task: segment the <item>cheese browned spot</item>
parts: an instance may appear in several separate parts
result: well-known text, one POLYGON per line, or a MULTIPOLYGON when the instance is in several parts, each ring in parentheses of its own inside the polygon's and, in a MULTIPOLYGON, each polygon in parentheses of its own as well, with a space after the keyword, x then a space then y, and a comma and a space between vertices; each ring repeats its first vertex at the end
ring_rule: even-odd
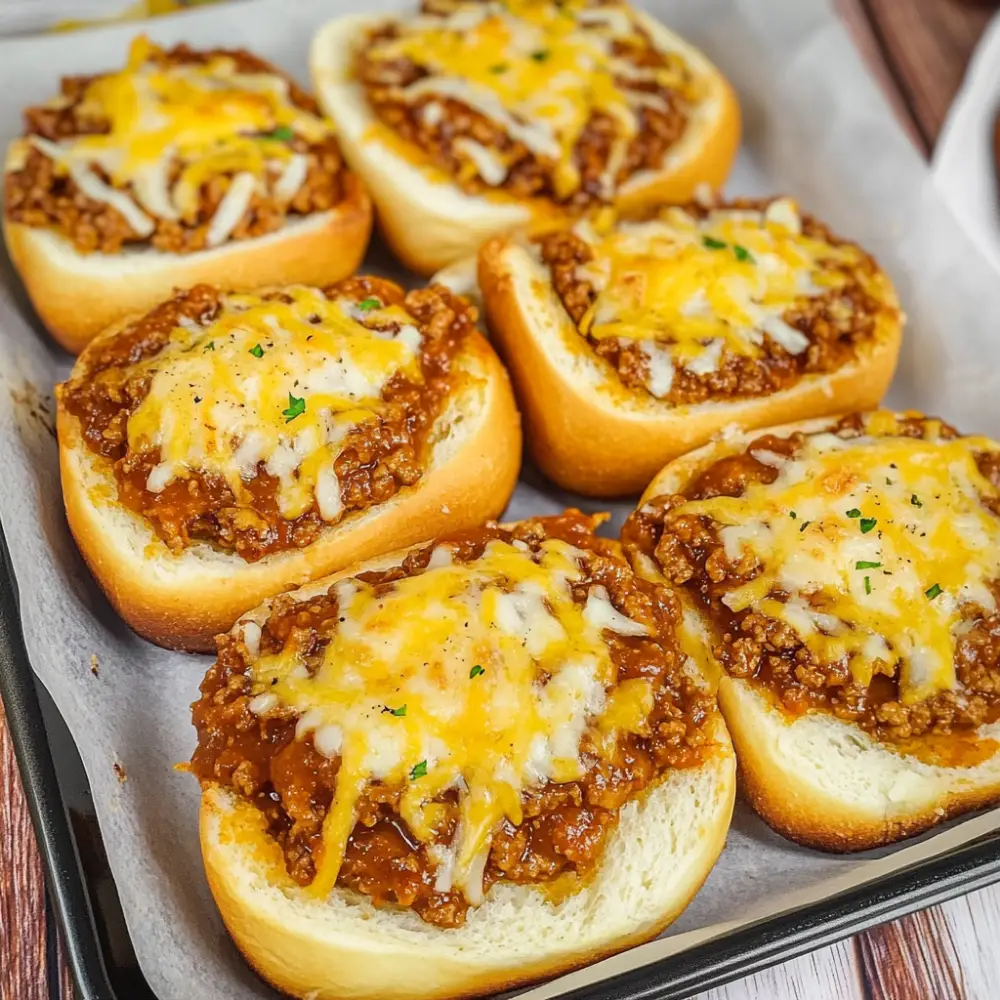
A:
POLYGON ((80 204, 70 218, 65 196, 79 192, 93 206, 88 217, 92 223, 102 209, 111 208, 124 225, 115 242, 151 240, 162 249, 212 248, 230 239, 238 229, 273 227, 288 212, 304 212, 310 202, 336 200, 335 186, 327 176, 314 193, 304 189, 311 174, 340 170, 339 156, 329 123, 320 117, 312 101, 283 74, 247 53, 220 51, 199 54, 182 47, 166 52, 141 35, 132 44, 126 66, 117 72, 65 81, 63 95, 26 113, 29 130, 8 166, 7 210, 11 217, 30 225, 53 224, 67 229, 81 249, 90 249, 90 239, 75 224, 80 204), (252 204, 261 219, 245 221, 252 204), (187 240, 179 244, 179 234, 187 229, 187 240))
POLYGON ((682 496, 660 498, 637 512, 625 534, 628 543, 656 557, 667 576, 685 584, 705 603, 723 631, 722 658, 737 676, 753 675, 776 688, 790 707, 804 697, 888 735, 906 736, 981 722, 995 715, 1000 667, 988 639, 998 623, 997 589, 1000 578, 1000 495, 996 474, 1000 445, 983 437, 958 437, 938 422, 878 413, 832 425, 829 430, 784 438, 765 434, 740 453, 708 467, 682 496))
POLYGON ((892 285, 871 257, 856 245, 837 238, 800 212, 794 200, 780 197, 769 202, 748 202, 712 207, 668 207, 644 221, 615 220, 608 212, 577 224, 571 232, 541 237, 538 251, 573 322, 598 353, 612 363, 625 383, 675 405, 720 396, 762 395, 788 386, 803 374, 833 370, 854 359, 859 348, 884 339, 901 319, 892 285))
POLYGON ((94 450, 114 461, 122 500, 148 518, 174 548, 206 540, 252 559, 282 548, 308 544, 325 525, 337 522, 347 511, 385 500, 421 476, 423 439, 451 385, 447 362, 474 326, 475 310, 440 288, 406 293, 391 283, 362 277, 323 289, 295 285, 276 293, 223 295, 204 288, 184 294, 99 347, 59 394, 64 405, 81 420, 85 439, 94 450), (134 360, 134 344, 142 344, 146 355, 134 360), (429 334, 432 319, 440 325, 429 334))
POLYGON ((356 70, 381 121, 423 149, 467 186, 503 187, 564 202, 611 201, 621 181, 640 169, 656 169, 670 146, 685 132, 686 112, 702 98, 705 85, 679 52, 656 47, 628 4, 565 0, 559 3, 536 0, 490 0, 486 2, 426 3, 420 15, 381 24, 361 46, 356 70))
POLYGON ((303 789, 324 808, 313 811, 305 835, 276 817, 271 830, 283 842, 291 870, 320 897, 337 885, 354 887, 380 901, 414 905, 425 918, 450 925, 499 878, 533 883, 592 869, 618 807, 668 768, 699 763, 706 748, 702 727, 714 709, 682 652, 679 608, 668 591, 634 579, 612 545, 593 537, 591 519, 570 513, 505 529, 492 526, 422 548, 396 569, 343 579, 298 606, 294 597, 239 627, 240 636, 223 647, 194 713, 201 737, 193 768, 203 780, 232 783, 269 813, 276 796, 295 817, 303 789), (216 690, 238 699, 260 720, 235 756, 224 750, 226 726, 240 715, 216 690), (404 891, 396 880, 398 871, 412 872, 413 885, 404 891), (312 864, 302 869, 303 843, 312 864), (254 777, 235 779, 234 767, 254 777))

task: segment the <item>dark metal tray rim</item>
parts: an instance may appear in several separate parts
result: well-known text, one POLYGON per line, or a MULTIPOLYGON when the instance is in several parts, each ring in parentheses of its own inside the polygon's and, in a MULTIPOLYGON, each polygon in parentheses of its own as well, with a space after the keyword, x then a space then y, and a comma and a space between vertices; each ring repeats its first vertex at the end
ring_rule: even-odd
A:
MULTIPOLYGON (((560 1000, 680 1000, 832 943, 874 925, 1000 881, 1000 831, 946 853, 788 913, 758 921, 686 951, 562 995, 560 1000)), ((17 589, 3 533, 0 528, 0 691, 55 910, 63 931, 66 954, 80 1000, 134 1000, 114 991, 102 952, 86 880, 60 789, 21 628, 17 589)))

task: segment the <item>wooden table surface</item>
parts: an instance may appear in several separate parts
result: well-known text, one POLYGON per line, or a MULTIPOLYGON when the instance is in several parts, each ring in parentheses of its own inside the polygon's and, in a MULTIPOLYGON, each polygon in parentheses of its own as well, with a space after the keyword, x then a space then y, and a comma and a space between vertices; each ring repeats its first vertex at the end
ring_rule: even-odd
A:
MULTIPOLYGON (((1000 921, 1000 884, 863 933, 851 939, 699 996, 698 1000, 974 1000, 1000 998, 1000 952, 995 943, 1000 921)), ((972 51, 996 4, 951 0, 835 0, 870 65, 879 76, 909 134, 926 155, 930 153, 972 51)), ((46 899, 45 883, 0 705, 0 1000, 73 1000, 74 991, 62 956, 59 933, 46 899)))

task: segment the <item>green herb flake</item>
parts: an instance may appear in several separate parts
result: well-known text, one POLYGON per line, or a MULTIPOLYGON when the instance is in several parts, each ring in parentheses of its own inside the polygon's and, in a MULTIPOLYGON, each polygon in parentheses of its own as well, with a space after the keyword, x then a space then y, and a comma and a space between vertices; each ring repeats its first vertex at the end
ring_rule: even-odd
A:
POLYGON ((290 422, 305 412, 305 399, 296 397, 289 391, 289 406, 281 412, 286 419, 286 424, 290 422))
POLYGON ((381 303, 379 299, 375 297, 368 297, 358 303, 357 308, 362 311, 365 312, 377 309, 381 307, 381 303))
POLYGON ((543 62, 549 58, 550 53, 548 49, 541 49, 531 53, 531 59, 537 62, 543 62))
POLYGON ((705 247, 713 250, 724 249, 727 247, 727 243, 706 235, 707 236, 703 236, 702 242, 705 247))
POLYGON ((256 358, 263 358, 264 350, 259 343, 249 350, 249 353, 256 358))
POLYGON ((861 511, 857 508, 852 508, 846 512, 846 516, 850 518, 861 518, 861 511))
POLYGON ((415 765, 410 772, 410 780, 416 780, 423 777, 427 774, 428 767, 426 759, 415 765))
POLYGON ((407 705, 403 704, 397 708, 389 709, 390 714, 396 717, 402 717, 406 716, 407 712, 407 705))
POLYGON ((861 518, 859 524, 860 529, 862 534, 867 534, 874 528, 877 523, 877 519, 872 517, 868 518, 861 518))
POLYGON ((209 342, 203 347, 203 352, 214 351, 215 349, 215 344, 214 340, 209 342))
POLYGON ((498 63, 493 65, 489 68, 489 72, 493 74, 501 74, 507 71, 508 67, 507 63, 498 63))
POLYGON ((755 263, 755 259, 751 253, 744 247, 737 244, 733 244, 734 255, 738 261, 753 264, 755 263))
POLYGON ((866 595, 871 595, 871 586, 870 577, 866 575, 864 578, 864 587, 866 595))
POLYGON ((289 126, 280 126, 264 136, 265 139, 287 142, 291 141, 294 137, 294 132, 289 126))
POLYGON ((474 679, 476 677, 485 673, 484 669, 481 665, 477 664, 471 668, 469 675, 470 679, 474 679))
POLYGON ((795 519, 797 518, 797 513, 794 511, 790 511, 789 514, 790 518, 794 520, 795 519))
POLYGON ((803 522, 799 529, 800 533, 804 532, 811 523, 811 521, 807 521, 803 522))
POLYGON ((910 500, 911 505, 919 508, 923 506, 922 502, 918 498, 916 494, 912 494, 910 500))
POLYGON ((868 569, 881 568, 881 563, 876 561, 858 560, 855 564, 855 569, 859 570, 868 569))
POLYGON ((929 600, 933 600, 942 593, 942 587, 936 583, 925 591, 925 595, 929 600))

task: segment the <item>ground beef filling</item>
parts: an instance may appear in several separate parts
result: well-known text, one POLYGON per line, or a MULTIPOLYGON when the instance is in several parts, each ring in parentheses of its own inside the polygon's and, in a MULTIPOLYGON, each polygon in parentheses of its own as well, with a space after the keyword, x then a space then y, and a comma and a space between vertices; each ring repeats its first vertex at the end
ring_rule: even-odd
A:
MULTIPOLYGON (((886 307, 867 293, 856 276, 840 287, 806 299, 783 315, 784 321, 808 337, 811 345, 801 354, 793 355, 767 336, 757 357, 724 353, 717 370, 700 374, 676 365, 671 390, 663 399, 674 406, 701 403, 705 400, 763 396, 788 388, 805 375, 832 372, 855 360, 858 348, 874 336, 876 318, 886 307)), ((543 262, 548 266, 553 287, 574 323, 578 324, 597 297, 597 289, 579 274, 578 266, 594 259, 590 245, 570 230, 539 237, 538 242, 543 262)), ((595 352, 612 366, 625 387, 647 393, 650 379, 649 360, 636 341, 616 338, 601 339, 585 337, 595 352)), ((810 216, 802 216, 803 234, 838 246, 845 243, 810 216)), ((879 268, 873 257, 865 255, 859 265, 859 273, 874 274, 879 268)), ((764 210, 767 201, 738 200, 731 207, 764 210)), ((706 210, 690 204, 684 208, 695 217, 703 216, 706 210)))
MULTIPOLYGON (((159 450, 134 452, 128 446, 128 419, 149 392, 149 378, 130 372, 135 363, 158 354, 182 319, 210 325, 223 308, 220 292, 208 286, 198 286, 168 301, 94 351, 85 372, 59 388, 59 402, 78 421, 88 448, 113 462, 121 502, 145 518, 174 552, 201 541, 253 561, 282 550, 309 545, 329 523, 322 518, 316 505, 296 519, 284 519, 277 504, 277 480, 267 474, 263 462, 238 497, 225 480, 194 471, 155 493, 146 488, 149 473, 161 460, 159 450)), ((407 309, 423 335, 420 359, 423 381, 418 383, 398 375, 388 382, 382 394, 383 408, 377 417, 352 429, 342 443, 335 465, 345 514, 387 501, 403 488, 415 484, 423 474, 427 435, 453 383, 452 360, 475 325, 476 309, 439 286, 407 292, 393 283, 375 278, 351 278, 326 288, 327 296, 362 300, 372 295, 407 309)))
MULTIPOLYGON (((390 23, 370 36, 368 46, 356 55, 355 74, 364 86, 369 104, 381 122, 402 139, 418 147, 434 164, 456 179, 464 191, 478 193, 499 188, 518 198, 538 197, 580 208, 614 199, 605 179, 609 157, 619 126, 611 116, 595 112, 584 127, 572 151, 572 162, 580 173, 579 186, 568 195, 560 193, 554 180, 558 161, 536 154, 484 115, 455 98, 424 95, 412 103, 404 100, 398 90, 429 76, 428 70, 407 58, 384 60, 371 57, 371 47, 397 37, 398 28, 390 23), (486 183, 469 159, 460 154, 461 139, 471 140, 498 153, 508 169, 505 179, 497 185, 486 183), (438 105, 441 113, 427 114, 427 105, 438 105)), ((658 170, 667 151, 683 136, 687 121, 684 99, 676 92, 648 81, 617 79, 617 86, 658 96, 665 105, 663 109, 644 104, 636 109, 638 128, 613 179, 612 188, 616 188, 639 170, 658 170)), ((671 56, 657 51, 643 31, 636 45, 615 41, 613 54, 643 68, 666 67, 671 56)))
MULTIPOLYGON (((505 821, 496 832, 485 872, 485 888, 500 880, 531 884, 587 876, 596 867, 620 806, 669 769, 695 766, 710 751, 706 723, 714 709, 713 701, 681 671, 685 659, 674 638, 681 611, 671 592, 635 578, 622 560, 611 554, 610 545, 591 534, 591 521, 575 511, 559 517, 523 522, 510 531, 492 525, 453 537, 455 560, 475 561, 491 539, 522 540, 535 549, 545 538, 561 538, 588 552, 586 578, 574 587, 574 599, 583 604, 591 584, 605 586, 617 610, 649 625, 654 638, 606 635, 619 682, 638 677, 648 678, 655 692, 648 736, 622 735, 610 760, 585 748, 586 775, 576 782, 545 784, 524 794, 524 821, 516 827, 505 821)), ((249 710, 253 690, 247 671, 253 661, 242 643, 229 636, 220 638, 218 660, 206 676, 192 714, 200 739, 190 767, 200 781, 222 783, 254 803, 266 815, 269 831, 282 846, 289 875, 304 886, 315 877, 313 853, 320 845, 322 824, 334 794, 339 758, 326 758, 315 749, 310 737, 295 739, 296 717, 280 713, 261 717, 249 710)), ((399 790, 374 782, 364 792, 337 884, 366 894, 377 904, 410 907, 428 922, 452 928, 463 923, 469 905, 460 891, 435 891, 435 871, 424 846, 413 837, 398 812, 399 790)), ((276 653, 293 637, 313 670, 321 661, 325 647, 338 625, 337 599, 332 591, 301 605, 280 597, 263 631, 259 654, 276 653)), ((433 545, 411 553, 400 567, 387 572, 363 574, 361 578, 384 588, 427 567, 433 545)), ((446 818, 438 838, 442 844, 452 840, 457 822, 457 803, 452 792, 441 800, 446 818)))
MULTIPOLYGON (((856 724, 882 740, 904 743, 913 738, 967 732, 1000 717, 1000 615, 969 612, 970 629, 958 638, 955 656, 956 672, 962 690, 941 692, 912 706, 901 702, 897 676, 877 673, 868 686, 855 682, 845 662, 821 663, 790 626, 751 609, 734 613, 720 599, 727 591, 754 578, 757 571, 752 555, 733 561, 727 557, 710 518, 671 513, 686 501, 721 496, 741 496, 751 482, 772 483, 778 470, 756 460, 750 452, 760 450, 792 456, 803 444, 803 434, 794 434, 787 438, 765 435, 751 443, 744 452, 723 458, 702 473, 683 494, 657 497, 630 516, 621 535, 627 551, 653 557, 670 583, 687 588, 712 618, 719 642, 714 652, 732 677, 751 679, 770 692, 784 710, 797 715, 816 708, 856 724)), ((983 474, 1000 488, 1000 455, 983 453, 977 461, 983 474)), ((847 437, 863 433, 859 416, 842 419, 837 429, 847 437)), ((924 437, 924 421, 914 419, 901 422, 900 435, 924 437)), ((955 437, 954 429, 943 427, 943 437, 955 437)), ((997 514, 995 499, 984 498, 997 514)), ((1000 600, 1000 580, 992 585, 1000 600)))
MULTIPOLYGON (((185 253, 205 249, 209 225, 234 176, 223 172, 212 177, 201 186, 197 210, 193 217, 178 221, 153 217, 157 229, 147 238, 136 233, 116 208, 88 197, 50 158, 32 146, 21 169, 5 174, 5 208, 8 219, 34 227, 54 227, 69 238, 80 253, 119 253, 124 245, 147 242, 163 252, 185 253)), ((346 197, 342 156, 333 136, 312 144, 297 135, 287 142, 290 149, 309 158, 305 180, 289 203, 280 202, 270 193, 255 192, 242 218, 228 238, 238 240, 264 235, 280 228, 288 216, 300 216, 331 209, 346 197)), ((86 88, 97 76, 63 77, 60 92, 66 103, 59 108, 33 107, 25 111, 25 133, 56 141, 87 135, 108 133, 110 123, 87 113, 83 100, 86 88)), ((217 50, 196 52, 180 44, 156 60, 164 67, 205 63, 212 57, 224 55, 233 59, 239 72, 276 74, 289 80, 289 101, 313 115, 321 114, 314 100, 279 70, 245 50, 217 50)), ((96 164, 92 169, 108 184, 112 180, 96 164)), ((171 183, 180 172, 180 162, 173 164, 171 183)), ((277 179, 277 175, 269 177, 269 189, 277 179)), ((131 185, 123 189, 132 194, 131 185)))

